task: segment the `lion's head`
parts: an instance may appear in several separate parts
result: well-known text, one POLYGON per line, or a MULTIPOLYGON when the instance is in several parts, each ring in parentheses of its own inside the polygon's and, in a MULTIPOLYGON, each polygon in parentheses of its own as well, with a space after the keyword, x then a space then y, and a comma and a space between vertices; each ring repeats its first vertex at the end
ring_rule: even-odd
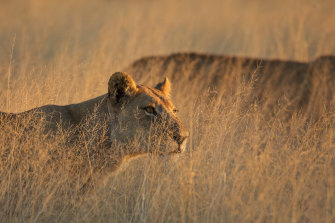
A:
MULTIPOLYGON (((134 81, 129 74, 122 72, 117 72, 112 75, 108 83, 108 102, 109 109, 112 115, 112 138, 124 143, 131 143, 136 142, 145 152, 172 153, 179 153, 184 151, 188 135, 188 132, 178 117, 176 108, 170 100, 170 83, 167 78, 162 82, 157 84, 155 88, 140 85, 136 85, 134 81)), ((136 153, 141 153, 144 151, 137 151, 136 153)))

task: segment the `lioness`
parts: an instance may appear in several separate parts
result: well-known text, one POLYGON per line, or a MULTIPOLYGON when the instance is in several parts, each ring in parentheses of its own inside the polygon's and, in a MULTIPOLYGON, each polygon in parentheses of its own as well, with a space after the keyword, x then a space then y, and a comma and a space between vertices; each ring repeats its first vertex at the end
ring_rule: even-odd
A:
POLYGON ((321 56, 309 62, 304 62, 274 59, 252 58, 248 57, 194 53, 175 53, 170 55, 154 56, 144 57, 136 61, 126 68, 125 71, 133 73, 140 77, 145 81, 157 81, 162 75, 168 77, 177 84, 174 87, 178 89, 178 94, 183 95, 183 100, 190 101, 195 101, 199 96, 207 93, 221 95, 225 101, 234 100, 233 96, 242 94, 249 97, 248 102, 255 102, 263 108, 265 113, 274 113, 277 117, 280 113, 285 117, 295 112, 302 112, 309 116, 318 117, 319 115, 332 109, 331 105, 335 94, 335 56, 321 56), (193 83, 186 86, 185 83, 193 83))
POLYGON ((45 119, 45 132, 49 134, 56 132, 60 129, 70 130, 74 129, 73 134, 82 134, 82 123, 88 122, 93 124, 95 129, 97 123, 107 123, 107 130, 99 129, 98 125, 97 133, 105 132, 108 139, 107 146, 116 141, 119 143, 126 145, 135 141, 139 144, 134 150, 130 145, 125 150, 112 153, 122 156, 156 152, 161 153, 179 153, 184 151, 188 132, 178 117, 176 108, 170 100, 170 92, 171 84, 167 78, 162 82, 158 83, 155 88, 148 87, 143 85, 136 85, 134 81, 130 75, 124 72, 116 72, 110 78, 108 84, 108 93, 93 99, 77 104, 72 104, 63 106, 51 105, 47 105, 17 114, 0 113, 0 121, 5 122, 9 120, 19 121, 28 115, 38 116, 45 119))

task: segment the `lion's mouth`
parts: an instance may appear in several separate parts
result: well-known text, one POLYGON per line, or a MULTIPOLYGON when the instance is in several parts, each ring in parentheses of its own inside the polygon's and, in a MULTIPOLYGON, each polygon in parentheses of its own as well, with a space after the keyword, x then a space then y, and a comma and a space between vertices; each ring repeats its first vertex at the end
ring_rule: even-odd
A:
POLYGON ((178 147, 173 151, 170 153, 182 153, 186 150, 186 146, 187 140, 184 140, 182 144, 178 144, 178 147))

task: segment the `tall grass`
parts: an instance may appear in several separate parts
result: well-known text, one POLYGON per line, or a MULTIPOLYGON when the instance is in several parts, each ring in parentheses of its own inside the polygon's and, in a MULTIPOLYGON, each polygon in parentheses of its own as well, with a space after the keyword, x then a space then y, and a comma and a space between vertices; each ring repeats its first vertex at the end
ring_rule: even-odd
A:
MULTIPOLYGON (((22 126, 1 124, 0 137, 0 219, 5 222, 209 222, 335 222, 335 118, 333 110, 328 110, 321 114, 318 120, 312 122, 302 113, 295 114, 288 120, 265 114, 263 106, 250 100, 253 88, 253 82, 240 82, 232 93, 224 90, 234 81, 233 77, 218 90, 214 99, 208 89, 201 89, 201 80, 191 83, 186 80, 173 84, 173 98, 180 111, 180 115, 190 132, 187 152, 177 160, 162 159, 155 156, 144 156, 124 162, 118 171, 108 174, 107 178, 86 195, 77 194, 77 173, 89 169, 89 160, 83 156, 85 148, 98 149, 99 145, 74 144, 69 146, 66 141, 67 132, 60 131, 56 136, 45 137, 40 126, 44 123, 29 117, 22 124, 35 127, 26 132, 22 126), (201 90, 202 95, 191 95, 201 90)), ((180 51, 196 51, 309 61, 320 55, 335 53, 334 1, 274 1, 270 3, 262 1, 210 1, 206 4, 201 1, 88 1, 81 0, 58 1, 0 1, 0 111, 18 112, 46 104, 67 104, 82 101, 107 92, 107 80, 112 72, 124 69, 135 59, 148 55, 155 55, 180 51)), ((153 68, 150 73, 135 77, 137 82, 150 85, 161 76, 153 68)), ((94 136, 94 132, 87 132, 88 136, 94 136)), ((193 71, 185 68, 184 73, 193 71)))

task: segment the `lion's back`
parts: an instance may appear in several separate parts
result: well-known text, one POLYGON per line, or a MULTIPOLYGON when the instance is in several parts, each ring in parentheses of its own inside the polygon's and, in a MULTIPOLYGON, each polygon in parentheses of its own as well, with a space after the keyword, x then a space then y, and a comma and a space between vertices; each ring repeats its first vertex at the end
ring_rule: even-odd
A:
POLYGON ((308 63, 303 62, 279 60, 270 60, 257 58, 191 53, 178 53, 165 56, 155 56, 143 58, 134 62, 127 70, 135 75, 137 79, 149 82, 154 82, 163 76, 169 77, 173 82, 179 97, 182 95, 190 100, 196 100, 199 96, 209 92, 215 92, 224 96, 228 99, 241 88, 249 89, 251 97, 255 100, 260 103, 266 104, 268 108, 272 109, 280 103, 287 103, 286 109, 293 111, 303 110, 308 113, 319 114, 323 106, 317 105, 329 105, 334 94, 335 76, 335 56, 322 56, 308 63), (319 93, 321 87, 323 92, 319 93))

